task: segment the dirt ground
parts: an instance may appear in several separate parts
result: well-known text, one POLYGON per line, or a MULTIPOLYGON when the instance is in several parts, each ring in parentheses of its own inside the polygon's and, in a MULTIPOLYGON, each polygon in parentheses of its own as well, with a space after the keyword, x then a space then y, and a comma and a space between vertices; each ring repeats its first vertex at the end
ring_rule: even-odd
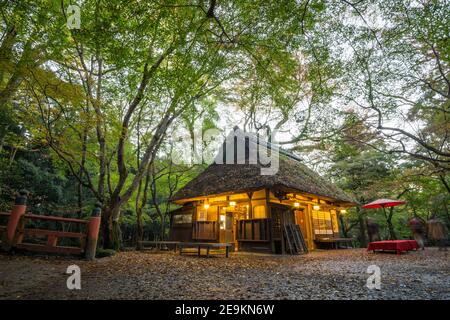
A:
POLYGON ((410 252, 399 256, 386 253, 369 253, 362 249, 319 251, 300 256, 283 256, 234 253, 228 259, 222 256, 216 256, 208 258, 185 255, 181 256, 172 252, 123 252, 114 256, 90 262, 68 258, 42 256, 0 255, 0 299, 450 299, 450 252, 441 252, 434 248, 428 248, 424 251, 410 252), (81 290, 68 290, 66 284, 67 277, 66 270, 70 264, 77 264, 81 269, 81 290), (369 290, 366 286, 366 281, 369 276, 366 272, 369 265, 378 265, 381 271, 381 290, 369 290))

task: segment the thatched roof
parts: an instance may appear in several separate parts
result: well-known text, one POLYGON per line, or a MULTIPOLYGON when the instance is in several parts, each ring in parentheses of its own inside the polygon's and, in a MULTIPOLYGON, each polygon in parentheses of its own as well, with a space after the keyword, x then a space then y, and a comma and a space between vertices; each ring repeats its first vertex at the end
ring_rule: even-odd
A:
MULTIPOLYGON (((211 164, 206 170, 188 183, 175 194, 171 201, 215 195, 226 193, 234 193, 260 189, 264 188, 289 190, 291 192, 307 193, 307 194, 325 197, 338 202, 349 203, 357 203, 353 198, 324 178, 301 163, 298 158, 292 156, 285 152, 279 154, 279 160, 278 171, 272 175, 262 175, 261 170, 264 166, 257 164, 248 164, 248 159, 246 164, 222 164, 217 159, 224 157, 220 151, 216 158, 216 163, 211 164)), ((247 139, 247 158, 248 156, 248 147, 249 143, 247 139)))

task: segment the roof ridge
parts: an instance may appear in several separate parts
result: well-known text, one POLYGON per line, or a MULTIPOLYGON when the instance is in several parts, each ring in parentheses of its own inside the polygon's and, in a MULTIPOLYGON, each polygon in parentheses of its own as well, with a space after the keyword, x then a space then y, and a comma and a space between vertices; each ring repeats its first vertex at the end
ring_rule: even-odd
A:
POLYGON ((230 134, 231 135, 237 136, 236 132, 238 132, 238 134, 242 134, 246 136, 246 138, 249 138, 249 143, 250 141, 250 137, 251 135, 253 139, 251 141, 257 144, 258 145, 263 145, 271 149, 273 145, 274 146, 278 147, 278 151, 282 154, 283 154, 293 159, 302 163, 304 162, 301 158, 294 154, 290 151, 284 148, 279 144, 277 144, 261 138, 262 137, 259 133, 251 132, 246 132, 242 130, 237 126, 235 126, 230 134))

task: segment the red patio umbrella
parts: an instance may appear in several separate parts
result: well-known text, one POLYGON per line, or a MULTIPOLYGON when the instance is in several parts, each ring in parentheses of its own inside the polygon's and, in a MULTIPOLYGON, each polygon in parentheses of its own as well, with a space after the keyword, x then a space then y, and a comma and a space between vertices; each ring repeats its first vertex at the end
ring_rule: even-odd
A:
POLYGON ((405 201, 399 200, 383 199, 379 199, 362 206, 362 208, 367 209, 373 209, 382 208, 383 210, 384 215, 387 216, 386 213, 385 208, 388 207, 392 207, 404 204, 407 202, 405 201))
MULTIPOLYGON (((399 200, 383 199, 379 199, 362 206, 362 208, 367 209, 373 209, 382 208, 384 213, 385 217, 387 217, 385 208, 388 207, 392 207, 404 204, 406 204, 406 201, 399 200)), ((394 237, 394 234, 389 231, 390 235, 390 237, 394 237)), ((370 248, 370 243, 369 246, 370 248)))
POLYGON ((397 206, 399 205, 406 204, 406 201, 399 200, 383 199, 379 199, 364 205, 361 207, 365 209, 376 208, 383 208, 397 206))

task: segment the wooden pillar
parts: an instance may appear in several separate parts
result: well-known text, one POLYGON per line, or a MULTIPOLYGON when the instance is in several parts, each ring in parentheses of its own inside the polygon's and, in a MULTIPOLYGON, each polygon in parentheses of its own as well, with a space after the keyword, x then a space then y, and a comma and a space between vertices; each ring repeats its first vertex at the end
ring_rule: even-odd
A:
POLYGON ((49 235, 47 238, 47 240, 46 245, 51 247, 55 247, 57 246, 58 238, 57 236, 53 235, 49 235))
POLYGON ((26 190, 21 190, 19 194, 15 199, 15 203, 11 211, 6 230, 6 238, 4 242, 3 249, 8 252, 16 243, 17 238, 16 233, 18 227, 22 217, 25 213, 26 209, 26 205, 28 193, 26 190))
POLYGON ((221 214, 220 210, 221 210, 219 205, 217 205, 217 212, 216 217, 217 215, 216 220, 217 218, 216 223, 217 227, 215 231, 216 233, 216 238, 217 242, 220 242, 220 214, 221 214))
POLYGON ((306 213, 307 219, 307 224, 306 222, 308 237, 308 246, 310 250, 314 250, 315 249, 314 240, 314 232, 312 222, 312 204, 308 204, 307 207, 307 215, 306 213))
POLYGON ((97 203, 92 211, 91 217, 88 226, 87 235, 87 239, 85 251, 85 256, 87 260, 94 260, 96 255, 96 251, 99 231, 101 219, 101 204, 97 203))
POLYGON ((269 189, 265 189, 265 201, 266 207, 265 205, 266 212, 266 216, 270 218, 271 218, 270 201, 270 191, 269 189))
POLYGON ((265 189, 266 197, 266 204, 265 202, 266 210, 266 215, 269 219, 270 217, 270 224, 269 228, 270 232, 270 237, 271 249, 272 253, 275 253, 276 252, 275 247, 275 243, 273 237, 273 225, 272 214, 270 204, 270 191, 269 189, 265 189))
POLYGON ((196 240, 197 239, 198 229, 198 225, 197 221, 198 215, 198 210, 197 212, 198 207, 196 202, 195 202, 193 203, 192 204, 193 208, 192 219, 192 227, 191 238, 192 240, 196 240))
POLYGON ((249 213, 248 219, 253 219, 253 213, 252 202, 253 192, 248 192, 247 195, 249 199, 248 205, 249 205, 248 213, 249 213))
POLYGON ((281 250, 283 255, 286 254, 286 250, 284 234, 284 227, 286 223, 286 211, 283 210, 281 213, 280 218, 281 237, 281 250))

